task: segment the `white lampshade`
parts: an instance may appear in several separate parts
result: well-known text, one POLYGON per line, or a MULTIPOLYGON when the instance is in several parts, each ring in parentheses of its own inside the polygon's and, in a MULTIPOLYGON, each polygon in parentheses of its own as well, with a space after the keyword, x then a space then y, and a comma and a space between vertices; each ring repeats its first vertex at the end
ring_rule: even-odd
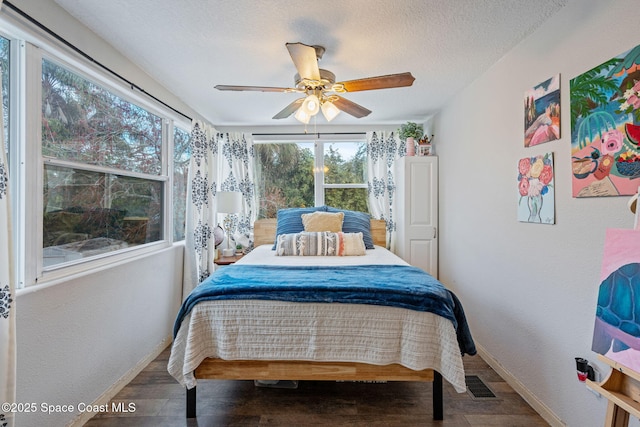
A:
POLYGON ((319 100, 317 96, 313 94, 307 96, 303 102, 300 108, 302 109, 310 116, 317 114, 320 109, 320 104, 319 100))
POLYGON ((299 121, 305 124, 308 124, 310 120, 311 117, 301 106, 297 111, 294 117, 299 121))
POLYGON ((340 111, 333 103, 329 101, 325 101, 321 106, 322 112, 326 120, 329 122, 335 118, 340 112, 340 111))
POLYGON ((217 206, 217 211, 220 213, 236 213, 242 210, 242 192, 235 192, 221 191, 216 194, 217 206))

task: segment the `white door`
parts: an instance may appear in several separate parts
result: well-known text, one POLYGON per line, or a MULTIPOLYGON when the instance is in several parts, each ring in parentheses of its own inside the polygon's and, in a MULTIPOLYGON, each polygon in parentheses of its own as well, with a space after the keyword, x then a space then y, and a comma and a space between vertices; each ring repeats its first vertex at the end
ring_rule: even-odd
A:
POLYGON ((437 156, 412 156, 399 160, 397 174, 398 190, 398 202, 397 207, 399 211, 397 228, 398 234, 398 255, 410 264, 420 268, 437 278, 438 274, 438 238, 437 234, 438 212, 438 179, 437 156))

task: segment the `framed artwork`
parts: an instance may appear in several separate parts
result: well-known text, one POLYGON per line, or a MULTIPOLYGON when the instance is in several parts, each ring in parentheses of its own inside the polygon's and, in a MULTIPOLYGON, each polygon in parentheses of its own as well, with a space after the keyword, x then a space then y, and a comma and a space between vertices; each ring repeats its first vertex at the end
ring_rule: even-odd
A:
POLYGON ((555 224, 554 168, 553 170, 553 153, 548 153, 520 159, 518 163, 518 193, 519 199, 517 213, 518 221, 523 222, 551 224, 555 224))
POLYGON ((640 150, 638 146, 640 142, 640 45, 609 60, 570 80, 571 112, 571 135, 572 191, 573 197, 587 197, 633 195, 640 185, 640 150))
POLYGON ((609 358, 635 371, 640 373, 640 314, 637 309, 640 305, 640 231, 628 229, 607 229, 606 234, 596 312, 592 345, 592 350, 609 358))
POLYGON ((557 75, 533 87, 525 92, 524 101, 525 124, 524 141, 524 146, 528 147, 555 140, 560 138, 560 74, 557 75))

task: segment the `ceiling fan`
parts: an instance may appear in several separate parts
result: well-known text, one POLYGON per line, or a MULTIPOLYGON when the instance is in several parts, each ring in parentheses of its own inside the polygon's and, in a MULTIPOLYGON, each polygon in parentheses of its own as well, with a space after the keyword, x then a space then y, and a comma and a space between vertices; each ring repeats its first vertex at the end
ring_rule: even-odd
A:
POLYGON ((305 94, 304 97, 296 99, 273 117, 273 119, 285 119, 295 112, 295 118, 306 124, 316 114, 321 110, 327 121, 331 121, 342 111, 358 118, 364 117, 372 113, 368 109, 344 98, 338 94, 361 91, 400 87, 411 86, 415 79, 410 72, 365 78, 339 82, 335 82, 335 75, 330 71, 319 68, 318 63, 325 51, 324 47, 316 45, 312 46, 299 43, 285 43, 298 73, 295 76, 295 86, 291 88, 283 87, 216 85, 215 89, 227 91, 251 91, 297 93, 305 94))

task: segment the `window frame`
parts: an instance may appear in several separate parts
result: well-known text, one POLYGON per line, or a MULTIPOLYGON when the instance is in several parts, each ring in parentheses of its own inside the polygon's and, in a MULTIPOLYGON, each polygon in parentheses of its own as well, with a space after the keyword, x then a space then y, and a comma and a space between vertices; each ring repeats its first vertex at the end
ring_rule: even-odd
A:
POLYGON ((25 274, 25 287, 100 268, 112 263, 128 259, 133 255, 141 255, 170 246, 171 239, 167 232, 168 215, 172 214, 167 208, 167 201, 170 196, 168 169, 167 115, 137 97, 127 94, 120 84, 100 71, 64 57, 53 52, 37 49, 33 44, 27 43, 27 86, 30 90, 27 96, 27 121, 31 120, 34 124, 28 127, 28 139, 35 142, 28 145, 26 169, 36 172, 36 179, 27 181, 27 194, 33 194, 27 200, 26 206, 27 212, 31 212, 31 218, 25 222, 37 225, 29 228, 33 231, 26 233, 26 257, 32 264, 35 259, 35 265, 28 265, 25 274), (157 241, 101 254, 90 257, 44 267, 43 258, 43 215, 44 201, 43 193, 45 164, 133 177, 162 182, 163 188, 162 194, 163 202, 162 237, 157 241), (162 148, 160 174, 155 178, 150 174, 141 174, 129 171, 85 164, 56 159, 46 158, 42 155, 42 63, 43 59, 52 62, 100 86, 124 100, 135 104, 162 118, 162 148))
POLYGON ((173 138, 174 126, 189 132, 190 126, 188 120, 131 88, 95 65, 58 47, 39 47, 28 41, 2 34, 11 41, 11 80, 10 149, 12 165, 11 178, 13 201, 16 276, 19 289, 27 289, 35 285, 56 283, 62 279, 79 274, 85 274, 161 250, 173 245, 173 166, 173 138), (47 267, 43 267, 43 185, 45 164, 56 165, 78 169, 81 164, 42 157, 42 62, 44 58, 91 81, 124 100, 140 107, 161 118, 162 136, 161 173, 156 176, 123 170, 82 165, 81 169, 98 171, 162 182, 162 235, 160 240, 47 267))
MULTIPOLYGON (((325 144, 356 143, 367 143, 364 133, 361 138, 345 139, 347 138, 324 140, 326 139, 319 139, 315 141, 315 145, 316 149, 315 154, 315 169, 317 176, 314 180, 315 202, 316 206, 321 206, 325 205, 325 189, 348 189, 352 188, 357 189, 368 189, 367 179, 365 178, 363 183, 335 184, 331 184, 325 183, 325 166, 324 164, 325 144)), ((365 174, 367 172, 365 167, 365 174)))

